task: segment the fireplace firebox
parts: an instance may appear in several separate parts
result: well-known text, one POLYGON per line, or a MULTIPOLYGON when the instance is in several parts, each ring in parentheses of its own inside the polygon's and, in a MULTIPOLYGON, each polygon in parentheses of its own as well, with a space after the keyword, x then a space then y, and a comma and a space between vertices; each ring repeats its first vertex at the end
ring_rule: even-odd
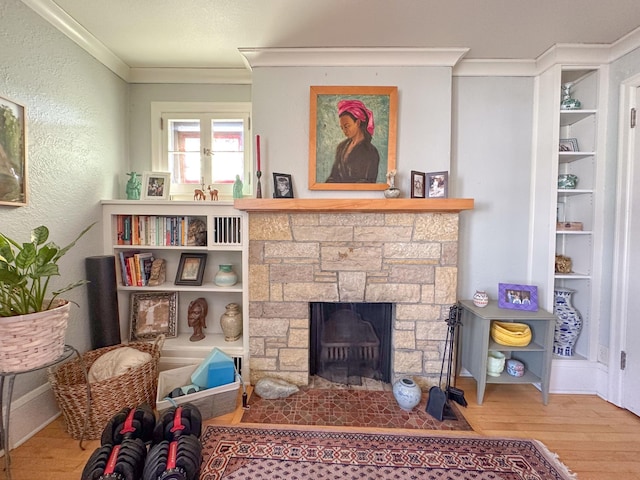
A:
POLYGON ((320 376, 332 382, 350 385, 361 385, 363 376, 389 383, 391 374, 391 330, 393 305, 389 303, 352 303, 312 302, 310 306, 311 325, 309 357, 310 374, 320 376))

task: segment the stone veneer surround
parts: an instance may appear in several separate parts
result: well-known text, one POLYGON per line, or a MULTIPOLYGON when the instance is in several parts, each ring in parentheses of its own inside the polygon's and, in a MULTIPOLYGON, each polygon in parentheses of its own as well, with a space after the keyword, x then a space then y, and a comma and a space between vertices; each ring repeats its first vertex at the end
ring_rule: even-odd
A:
POLYGON ((424 388, 437 382, 440 372, 449 308, 456 301, 458 234, 459 213, 367 213, 249 212, 249 333, 251 384, 264 377, 279 378, 302 386, 309 383, 309 302, 391 302, 395 304, 392 328, 392 381, 404 375, 412 377, 424 388))

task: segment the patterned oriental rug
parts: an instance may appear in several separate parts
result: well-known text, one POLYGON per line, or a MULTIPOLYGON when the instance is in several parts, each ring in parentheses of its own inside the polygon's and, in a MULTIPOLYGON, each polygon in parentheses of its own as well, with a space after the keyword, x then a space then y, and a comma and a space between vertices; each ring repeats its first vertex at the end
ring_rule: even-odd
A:
POLYGON ((423 395, 422 401, 410 413, 400 409, 391 392, 339 389, 304 389, 286 398, 272 400, 264 399, 254 393, 249 400, 250 409, 244 412, 240 423, 336 426, 387 428, 440 430, 473 430, 454 403, 450 402, 451 408, 457 419, 445 419, 441 423, 426 412, 427 393, 423 395))
POLYGON ((541 442, 530 440, 444 435, 357 433, 266 428, 208 426, 201 437, 204 449, 200 480, 280 479, 285 480, 309 479, 410 480, 420 479, 453 480, 567 480, 576 478, 541 442))

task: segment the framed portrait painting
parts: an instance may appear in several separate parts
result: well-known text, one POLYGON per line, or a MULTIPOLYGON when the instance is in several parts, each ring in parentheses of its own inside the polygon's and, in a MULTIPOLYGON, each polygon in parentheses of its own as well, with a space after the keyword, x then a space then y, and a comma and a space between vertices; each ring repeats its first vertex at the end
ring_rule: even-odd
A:
POLYGON ((142 200, 169 200, 170 180, 170 172, 143 172, 142 191, 142 200))
POLYGON ((130 340, 151 340, 162 334, 168 337, 177 337, 177 292, 164 292, 142 293, 136 292, 131 294, 130 303, 130 340))
POLYGON ((384 190, 389 187, 386 182, 386 173, 396 168, 397 102, 397 86, 311 86, 310 91, 309 177, 309 189, 314 190, 384 190))
POLYGON ((0 97, 0 205, 23 206, 27 204, 27 193, 26 130, 25 107, 6 98, 0 97))

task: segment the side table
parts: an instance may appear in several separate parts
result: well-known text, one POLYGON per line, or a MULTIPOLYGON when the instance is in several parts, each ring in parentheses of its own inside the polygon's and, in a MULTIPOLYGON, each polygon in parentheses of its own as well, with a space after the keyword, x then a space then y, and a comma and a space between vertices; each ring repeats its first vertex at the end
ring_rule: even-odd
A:
POLYGON ((460 346, 458 367, 466 368, 477 382, 477 404, 482 405, 486 383, 504 384, 511 383, 523 383, 540 384, 544 406, 548 403, 549 384, 556 315, 541 309, 534 312, 499 308, 496 301, 492 301, 485 307, 476 307, 471 300, 461 300, 459 304, 461 308, 460 346), (529 324, 532 334, 532 339, 529 345, 523 347, 507 346, 496 343, 490 336, 491 320, 529 324), (505 371, 497 377, 487 376, 487 356, 490 351, 499 351, 505 354, 507 358, 513 358, 522 361, 526 368, 524 376, 520 377, 511 376, 505 371))
POLYGON ((10 453, 9 431, 10 427, 10 414, 14 382, 17 375, 23 374, 39 370, 59 364, 70 358, 75 354, 81 362, 86 379, 87 373, 78 350, 71 345, 65 345, 63 352, 56 360, 35 368, 23 371, 15 372, 0 372, 0 413, 2 416, 2 422, 0 422, 0 447, 4 449, 5 463, 5 469, 7 480, 11 480, 11 473, 10 468, 11 464, 10 453), (5 377, 7 381, 7 398, 6 413, 3 408, 3 404, 5 393, 5 377))

